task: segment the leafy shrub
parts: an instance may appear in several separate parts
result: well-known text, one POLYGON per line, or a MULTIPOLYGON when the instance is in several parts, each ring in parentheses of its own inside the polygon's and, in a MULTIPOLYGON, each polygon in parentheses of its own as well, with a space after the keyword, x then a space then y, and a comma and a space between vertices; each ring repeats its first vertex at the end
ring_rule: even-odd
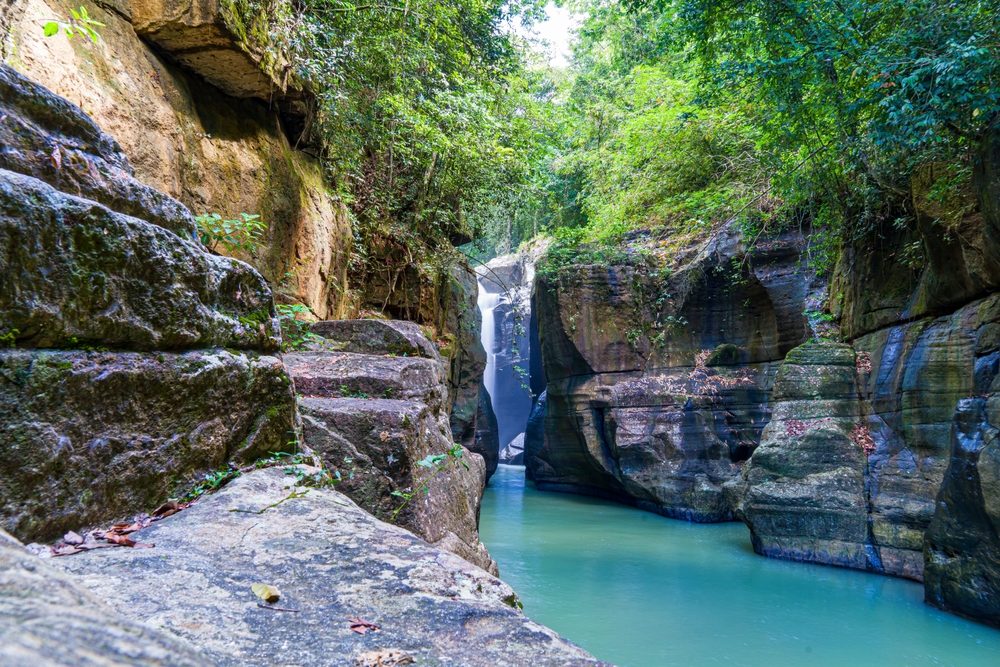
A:
POLYGON ((247 256, 256 256, 268 225, 256 214, 240 213, 239 218, 231 219, 223 218, 219 213, 206 213, 195 217, 202 243, 213 252, 217 252, 220 248, 230 254, 241 254, 247 256))

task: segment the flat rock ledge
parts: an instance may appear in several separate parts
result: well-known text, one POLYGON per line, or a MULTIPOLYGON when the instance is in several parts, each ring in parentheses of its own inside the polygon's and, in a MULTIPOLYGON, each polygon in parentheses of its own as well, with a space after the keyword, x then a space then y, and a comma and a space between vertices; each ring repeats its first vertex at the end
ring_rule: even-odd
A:
POLYGON ((90 592, 77 580, 26 551, 16 540, 0 530, 0 665, 7 667, 41 667, 49 665, 78 665, 90 667, 133 666, 156 667, 196 667, 206 664, 206 659, 184 641, 117 614, 90 592))
POLYGON ((198 648, 210 664, 341 665, 405 664, 482 666, 511 665, 592 665, 603 664, 541 625, 532 622, 517 609, 517 598, 511 587, 453 554, 431 546, 405 530, 376 520, 337 491, 298 486, 291 468, 267 468, 244 475, 213 496, 132 536, 135 540, 156 545, 146 549, 104 549, 48 561, 71 574, 122 617, 141 620, 147 628, 198 648), (276 586, 282 594, 272 609, 262 608, 250 588, 255 582, 276 586), (351 630, 352 618, 378 625, 380 630, 360 634, 351 630), (399 656, 409 656, 414 662, 399 661, 399 656))

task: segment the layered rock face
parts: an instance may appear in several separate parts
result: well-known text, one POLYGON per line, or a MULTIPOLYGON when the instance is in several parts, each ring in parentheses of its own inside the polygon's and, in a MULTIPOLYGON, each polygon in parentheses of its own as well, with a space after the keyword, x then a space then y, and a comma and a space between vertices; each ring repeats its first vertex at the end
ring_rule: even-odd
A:
POLYGON ((211 255, 190 238, 190 214, 181 204, 137 182, 118 145, 73 105, 0 65, 2 97, 0 167, 0 339, 8 349, 0 352, 0 525, 22 539, 54 538, 67 529, 115 518, 163 502, 181 483, 230 461, 247 462, 269 452, 280 451, 295 434, 294 396, 289 377, 278 359, 264 354, 277 348, 279 336, 269 289, 259 274, 241 262, 211 255), (149 205, 149 220, 139 217, 149 205))
POLYGON ((208 658, 197 664, 237 665, 256 664, 332 665, 451 664, 491 667, 495 665, 598 665, 592 657, 519 613, 516 594, 504 583, 453 555, 432 547, 403 529, 377 521, 337 491, 296 485, 295 478, 311 473, 287 474, 279 467, 248 473, 194 506, 135 534, 136 539, 156 546, 146 549, 105 549, 53 560, 117 612, 138 618, 180 641, 195 645, 208 658), (277 587, 281 598, 272 606, 259 604, 250 587, 259 582, 277 587), (378 628, 361 636, 350 629, 357 620, 378 628))
POLYGON ((846 344, 811 342, 790 351, 778 373, 773 392, 774 407, 771 419, 763 431, 761 441, 748 464, 738 512, 750 527, 754 549, 763 555, 864 568, 877 558, 869 534, 869 496, 866 481, 866 453, 856 441, 859 425, 863 424, 856 380, 855 350, 846 344))
MULTIPOLYGON (((778 374, 774 419, 764 432, 763 441, 747 465, 741 515, 751 528, 755 549, 762 554, 858 568, 921 580, 926 566, 936 568, 935 579, 971 574, 977 567, 996 567, 989 548, 969 552, 947 546, 951 539, 968 546, 962 535, 987 529, 990 520, 979 520, 992 487, 978 481, 978 466, 984 466, 988 481, 993 427, 988 412, 1000 356, 1000 295, 972 303, 947 316, 920 320, 879 331, 856 340, 853 347, 845 344, 806 345, 791 352, 778 374), (933 518, 938 529, 928 533, 933 518)), ((928 582, 928 598, 948 605, 944 592, 930 593, 945 584, 928 582)), ((983 587, 976 576, 965 582, 976 591, 983 587)))
POLYGON ((603 495, 634 503, 669 516, 699 521, 731 520, 734 505, 722 486, 739 475, 740 466, 751 454, 770 415, 770 393, 777 366, 788 351, 809 337, 803 312, 811 278, 800 259, 801 237, 790 235, 771 241, 747 259, 734 232, 725 231, 706 242, 671 271, 642 265, 574 266, 550 272, 540 269, 536 297, 541 348, 547 382, 544 416, 535 413, 525 455, 528 474, 539 487, 603 495))
POLYGON ((1000 388, 995 377, 987 397, 963 399, 957 408, 950 461, 937 501, 937 509, 926 535, 925 562, 925 598, 931 604, 975 618, 1000 627, 1000 500, 1000 452, 998 396, 1000 388))
MULTIPOLYGON (((247 257, 274 285, 279 298, 307 304, 319 319, 342 317, 347 313, 347 264, 352 238, 346 209, 328 196, 320 164, 300 149, 302 93, 296 90, 279 58, 265 58, 269 21, 280 21, 287 3, 276 0, 261 12, 238 2, 113 1, 88 6, 92 17, 102 23, 100 42, 41 37, 40 24, 55 17, 65 17, 77 3, 59 0, 13 0, 1 26, 8 64, 84 109, 104 131, 115 137, 136 171, 133 189, 145 184, 177 199, 197 214, 213 212, 235 219, 242 213, 258 214, 268 227, 256 257, 247 257)), ((106 181, 103 188, 117 203, 97 200, 116 210, 134 215, 122 202, 136 199, 135 192, 116 196, 111 175, 100 162, 92 162, 106 181)), ((67 180, 75 168, 71 147, 61 143, 61 171, 67 180)), ((141 201, 142 217, 162 225, 169 211, 154 221, 155 206, 141 201)), ((95 195, 74 189, 66 179, 64 190, 90 198, 95 195)), ((44 165, 55 144, 39 160, 38 168, 56 169, 44 165)), ((185 224, 193 229, 193 218, 185 210, 185 224)))
POLYGON ((774 421, 768 425, 763 442, 747 465, 742 488, 746 494, 741 509, 760 553, 865 569, 925 581, 927 602, 1000 625, 996 596, 997 571, 994 450, 997 422, 993 405, 1000 357, 1000 250, 996 242, 996 161, 988 141, 975 175, 979 201, 965 218, 946 226, 913 186, 919 225, 909 232, 887 231, 879 243, 846 247, 832 284, 847 346, 805 346, 792 352, 779 373, 774 421), (896 260, 904 248, 918 248, 923 261, 909 264, 896 260), (820 388, 812 395, 801 369, 811 366, 820 388), (850 354, 856 355, 853 379, 850 372, 850 354))
POLYGON ((304 444, 340 475, 340 489, 373 515, 409 528, 432 544, 437 544, 494 573, 497 567, 479 540, 477 528, 480 503, 486 476, 483 458, 454 445, 449 420, 450 399, 443 360, 434 345, 423 336, 418 325, 411 322, 372 320, 318 322, 312 330, 329 342, 312 351, 284 355, 284 359, 295 381, 302 418, 304 444))

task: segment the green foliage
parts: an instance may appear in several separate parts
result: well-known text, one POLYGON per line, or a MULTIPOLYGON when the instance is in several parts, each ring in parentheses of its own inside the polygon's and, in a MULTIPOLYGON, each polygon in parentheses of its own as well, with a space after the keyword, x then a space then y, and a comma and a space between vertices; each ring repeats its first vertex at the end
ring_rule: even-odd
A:
POLYGON ((303 304, 277 304, 276 309, 282 334, 282 350, 287 351, 300 350, 311 344, 323 344, 323 338, 313 333, 310 328, 310 322, 301 318, 311 314, 311 310, 303 304))
MULTIPOLYGON (((977 206, 970 187, 972 158, 1000 116, 1000 0, 779 0, 577 0, 572 7, 585 14, 569 77, 549 77, 556 89, 545 98, 557 137, 546 145, 548 179, 539 179, 549 209, 573 214, 542 216, 540 229, 556 237, 549 272, 577 263, 616 263, 633 252, 630 231, 653 228, 658 239, 708 234, 722 223, 735 222, 750 244, 793 225, 807 231, 809 265, 821 273, 831 272, 844 242, 865 239, 888 223, 912 228, 918 210, 951 230, 977 206)), ((904 261, 918 262, 915 245, 904 261)), ((495 229, 490 238, 503 239, 495 229)))
POLYGON ((21 332, 16 328, 12 328, 0 334, 0 349, 5 348, 12 348, 16 347, 17 339, 21 332))
POLYGON ((240 213, 239 217, 234 219, 227 219, 217 213, 206 213, 195 217, 202 243, 212 251, 216 252, 221 249, 231 254, 239 254, 251 257, 256 256, 268 226, 257 214, 240 213))
POLYGON ((287 26, 286 44, 293 55, 297 73, 316 94, 318 102, 308 140, 319 144, 340 196, 353 209, 355 240, 351 269, 352 282, 364 290, 392 292, 399 287, 401 274, 414 271, 423 276, 433 276, 438 252, 468 239, 478 220, 496 213, 522 185, 536 145, 532 119, 521 112, 526 91, 520 82, 522 57, 505 25, 516 16, 536 13, 537 0, 409 0, 405 3, 357 4, 343 0, 303 0, 293 21, 287 26))
POLYGON ((422 493, 426 495, 430 493, 430 485, 438 476, 460 465, 468 470, 468 464, 463 460, 464 450, 461 444, 456 443, 443 454, 431 454, 418 461, 417 465, 426 470, 425 474, 416 479, 411 487, 403 490, 393 490, 391 495, 403 501, 392 511, 389 521, 395 521, 402 510, 411 502, 413 498, 422 493))
POLYGON ((231 463, 228 467, 209 472, 193 487, 184 494, 181 498, 181 502, 190 502, 199 498, 206 493, 214 492, 242 474, 241 470, 231 463))
POLYGON ((90 39, 94 43, 100 42, 100 35, 97 29, 104 27, 104 24, 90 17, 86 7, 82 6, 76 9, 70 9, 70 18, 66 20, 48 20, 43 25, 43 33, 45 37, 52 37, 62 32, 69 39, 79 36, 90 39))

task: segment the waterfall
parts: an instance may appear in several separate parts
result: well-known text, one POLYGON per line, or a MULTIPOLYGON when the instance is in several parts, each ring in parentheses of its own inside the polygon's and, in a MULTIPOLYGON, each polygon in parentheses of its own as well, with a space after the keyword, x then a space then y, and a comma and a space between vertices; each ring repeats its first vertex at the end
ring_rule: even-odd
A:
POLYGON ((495 317, 495 308, 499 304, 501 297, 500 293, 491 293, 480 278, 478 292, 477 305, 481 313, 482 319, 481 341, 487 356, 487 362, 483 382, 491 397, 495 397, 496 385, 496 380, 495 317))
MULTIPOLYGON (((480 276, 477 304, 482 314, 482 343, 487 353, 487 363, 482 384, 489 395, 496 421, 501 463, 520 463, 525 431, 532 404, 532 397, 527 374, 529 358, 528 319, 527 306, 529 301, 520 267, 515 265, 516 271, 506 267, 496 267, 501 272, 492 271, 492 277, 480 276), (502 288, 500 280, 506 282, 506 288, 502 288)), ((516 256, 505 256, 498 261, 520 261, 516 256)))

